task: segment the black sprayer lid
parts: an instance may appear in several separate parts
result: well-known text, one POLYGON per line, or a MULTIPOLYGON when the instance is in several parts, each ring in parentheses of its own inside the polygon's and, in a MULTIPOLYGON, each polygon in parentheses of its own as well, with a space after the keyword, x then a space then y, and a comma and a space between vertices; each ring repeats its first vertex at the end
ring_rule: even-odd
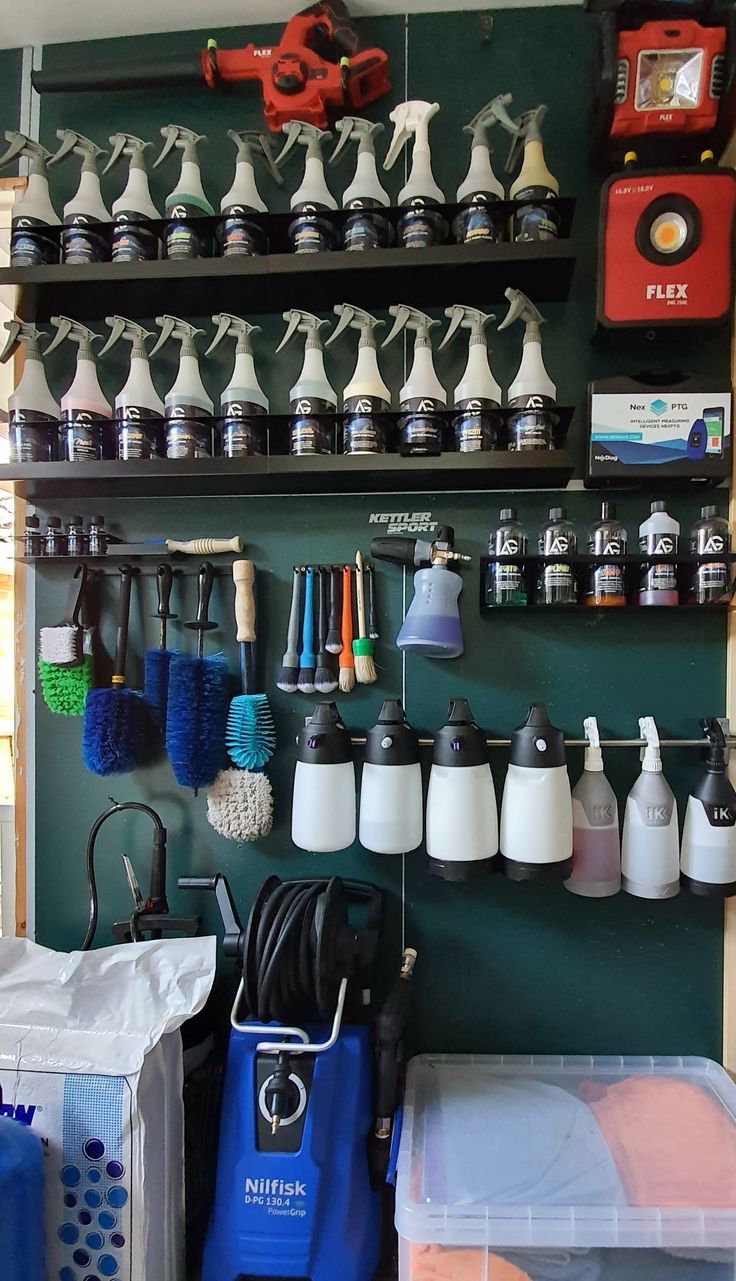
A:
POLYGON ((701 508, 701 518, 706 519, 716 518, 718 514, 718 510, 716 505, 706 505, 701 508))
POLYGON ((69 519, 69 526, 74 527, 83 527, 83 521, 81 515, 72 515, 69 519))
POLYGON ((708 773, 726 774, 726 743, 723 729, 717 718, 709 717, 702 720, 702 728, 709 742, 706 761, 706 768, 708 773))
POLYGON ((662 500, 656 500, 651 503, 650 510, 651 514, 657 513, 666 511, 666 503, 662 500))
POLYGON ((47 517, 47 529, 56 530, 60 530, 62 525, 61 518, 52 516, 47 517))
POLYGON ((566 765, 563 731, 551 725, 544 703, 531 704, 526 721, 512 732, 509 762, 513 765, 528 768, 553 768, 566 765))
POLYGON ((334 702, 317 703, 310 719, 299 732, 298 738, 297 761, 310 764, 335 765, 352 761, 352 746, 350 733, 342 723, 338 709, 334 702))
POLYGON ((366 763, 389 766, 413 765, 419 762, 419 748, 417 734, 407 722, 401 701, 397 699, 389 699, 384 702, 377 722, 367 733, 364 759, 366 763))
POLYGON ((601 521, 603 521, 615 519, 616 513, 616 504, 610 501, 603 501, 601 504, 601 521))
POLYGON ((566 509, 563 507, 554 507, 549 509, 549 521, 556 521, 566 518, 566 509))
POLYGON ((500 522, 513 521, 517 520, 517 513, 516 509, 510 508, 504 508, 499 511, 499 518, 500 522))
POLYGON ((28 515, 25 522, 27 528, 36 529, 40 529, 40 521, 38 517, 34 515, 28 515))
POLYGON ((105 522, 105 519, 103 515, 94 515, 90 521, 90 526, 104 526, 105 522))
POLYGON ((432 759, 433 764, 456 768, 477 766, 488 762, 487 748, 484 733, 474 721, 467 700, 462 698, 450 699, 447 723, 436 732, 432 759))

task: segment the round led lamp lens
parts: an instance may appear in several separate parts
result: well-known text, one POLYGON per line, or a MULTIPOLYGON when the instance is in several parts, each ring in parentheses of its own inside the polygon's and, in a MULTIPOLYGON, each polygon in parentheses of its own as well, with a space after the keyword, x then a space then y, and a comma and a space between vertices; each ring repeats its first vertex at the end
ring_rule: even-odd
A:
POLYGON ((659 253, 667 255, 675 253, 681 250, 687 240, 689 232, 687 221, 681 214, 674 212, 666 212, 659 215, 653 222, 650 229, 650 241, 655 250, 659 253))

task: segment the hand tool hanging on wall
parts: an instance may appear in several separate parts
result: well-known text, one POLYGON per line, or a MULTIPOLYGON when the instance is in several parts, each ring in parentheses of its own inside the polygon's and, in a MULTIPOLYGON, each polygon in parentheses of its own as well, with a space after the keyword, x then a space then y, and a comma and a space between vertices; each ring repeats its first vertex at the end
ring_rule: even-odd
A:
POLYGON ((125 317, 115 315, 104 318, 111 330, 111 334, 99 353, 100 359, 122 340, 131 343, 129 372, 125 383, 115 398, 116 455, 119 460, 148 459, 164 457, 166 450, 163 430, 165 407, 153 383, 145 341, 154 334, 125 317))
POLYGON ((288 693, 296 693, 298 688, 299 662, 300 602, 304 571, 303 567, 293 566, 292 590, 287 630, 286 647, 283 655, 281 668, 276 682, 277 688, 288 693))
POLYGON ((642 771, 627 798, 622 835, 622 884, 625 891, 637 897, 657 900, 671 898, 680 892, 680 850, 677 803, 670 787, 663 775, 659 736, 653 717, 641 717, 639 721, 640 734, 646 745, 641 751, 642 771))
POLYGON ((89 599, 94 578, 85 565, 77 565, 70 589, 69 621, 52 628, 41 628, 39 634, 39 656, 38 667, 44 701, 52 713, 70 716, 83 715, 87 694, 92 687, 93 677, 92 654, 92 635, 89 625, 89 599), (73 608, 71 604, 77 579, 81 579, 73 608))
POLYGON ((341 598, 342 582, 341 571, 339 567, 332 566, 330 570, 330 600, 329 623, 325 647, 328 652, 332 655, 338 656, 342 649, 341 626, 341 598))
POLYGON ((315 691, 314 680, 315 676, 316 658, 314 639, 314 587, 315 569, 311 566, 305 568, 305 582, 301 648, 297 686, 299 692, 312 695, 315 691))
POLYGON ((260 47, 250 44, 241 49, 219 50, 213 38, 201 52, 169 54, 165 59, 137 59, 135 63, 94 64, 85 68, 33 71, 32 82, 38 93, 135 89, 163 89, 200 85, 211 89, 226 88, 235 83, 260 80, 266 123, 276 133, 284 123, 299 117, 324 128, 329 113, 360 109, 390 91, 387 53, 377 48, 364 49, 343 0, 322 0, 297 13, 287 23, 277 46, 260 47))
POLYGON ((409 852, 421 844, 423 833, 423 798, 418 736, 408 722, 400 699, 391 699, 384 702, 376 725, 367 733, 360 794, 359 841, 365 849, 382 854, 395 854, 409 852))
POLYGON ((377 681, 377 672, 373 656, 374 652, 374 642, 368 635, 365 599, 365 583, 362 553, 357 550, 355 558, 356 569, 355 576, 358 634, 352 642, 356 682, 360 684, 371 684, 377 681))
POLYGON ((149 354, 153 357, 170 338, 181 344, 177 375, 165 398, 166 436, 166 458, 193 458, 212 457, 216 455, 215 430, 212 420, 214 404, 203 385, 194 338, 205 332, 172 315, 156 316, 156 323, 161 329, 161 335, 149 354))
POLYGON ((218 772, 224 748, 228 703, 228 671, 226 657, 220 653, 204 657, 204 633, 219 626, 209 619, 209 606, 214 574, 212 563, 204 562, 199 570, 197 617, 184 626, 197 633, 197 657, 181 654, 174 655, 170 664, 166 725, 166 747, 177 784, 195 790, 213 783, 218 772))
POLYGON ((354 690, 356 682, 353 649, 353 622, 352 593, 353 571, 351 565, 344 565, 342 573, 342 605, 341 628, 341 647, 338 666, 338 680, 340 692, 346 694, 354 690))
POLYGON ((709 741, 705 773, 692 789, 688 800, 683 831, 681 855, 681 883, 697 895, 726 899, 736 895, 736 792, 727 775, 727 749, 723 723, 712 716, 701 721, 704 734, 709 741))
POLYGON ((128 641, 128 629, 132 584, 134 571, 129 564, 120 567, 120 589, 114 669, 111 688, 90 690, 85 705, 82 735, 82 757, 85 768, 101 776, 131 772, 141 763, 144 755, 148 722, 147 706, 141 693, 125 687, 125 672, 128 641))
POLYGON ((8 340, 0 356, 0 363, 5 363, 17 352, 22 344, 24 356, 21 377, 8 399, 9 422, 8 426, 9 462, 19 463, 51 461, 55 455, 58 432, 60 409, 48 386, 39 341, 49 336, 31 324, 14 319, 4 323, 8 333, 8 340))
POLYGON ((388 444, 388 425, 384 415, 391 407, 391 392, 382 377, 378 366, 374 330, 385 323, 353 304, 341 303, 332 308, 340 320, 325 346, 329 346, 350 326, 360 333, 355 369, 344 389, 342 398, 343 416, 343 453, 348 454, 369 454, 385 452, 388 444))
POLYGON ((296 847, 315 853, 337 852, 353 844, 356 834, 356 784, 351 737, 334 702, 324 702, 316 705, 313 713, 299 732, 292 798, 291 837, 296 847))
POLYGON ((333 669, 330 651, 326 648, 329 630, 329 610, 330 570, 319 566, 317 582, 319 595, 318 616, 318 648, 315 671, 315 691, 321 694, 333 693, 338 687, 337 671, 333 669))
POLYGON ((259 422, 269 411, 269 401, 259 383, 254 363, 251 339, 253 334, 261 332, 261 328, 227 312, 212 315, 212 322, 217 325, 217 332, 205 354, 205 358, 210 356, 227 335, 236 339, 234 364, 230 378, 220 397, 222 424, 222 453, 224 457, 233 458, 259 456, 266 453, 268 447, 266 427, 259 422))
POLYGON ((572 866, 573 836, 573 811, 563 732, 551 724, 544 704, 536 703, 530 706, 526 720, 513 731, 508 767, 502 799, 500 829, 500 848, 503 870, 508 878, 517 881, 563 881, 569 877, 572 866))
POLYGON ((218 226, 217 233, 223 257, 246 256, 266 253, 266 240, 262 227, 255 223, 248 215, 267 212, 267 206, 258 189, 255 176, 254 159, 258 155, 264 163, 269 174, 279 186, 283 185, 283 179, 276 165, 269 136, 253 131, 237 131, 230 129, 227 135, 236 146, 236 162, 233 183, 220 201, 220 211, 226 217, 218 226))
POLYGON ((170 124, 161 128, 164 145, 153 167, 158 168, 175 148, 181 151, 181 165, 178 181, 165 199, 165 212, 168 220, 165 232, 165 245, 166 257, 172 259, 190 259, 211 256, 212 242, 209 230, 198 221, 203 217, 213 216, 215 212, 203 189, 197 150, 198 144, 208 141, 206 137, 180 125, 170 124))
POLYGON ((122 156, 129 158, 129 168, 126 186, 120 196, 112 203, 112 262, 141 262, 158 259, 159 255, 159 237, 151 226, 142 225, 160 220, 160 214, 151 197, 144 153, 151 144, 133 135, 120 132, 109 136, 112 150, 109 161, 103 170, 103 175, 113 168, 122 156))
POLYGON ((158 619, 160 625, 159 648, 147 650, 144 657, 144 697, 149 708, 153 722, 165 736, 170 664, 175 652, 167 648, 167 632, 168 622, 177 618, 170 608, 170 599, 173 580, 173 573, 169 563, 165 562, 157 565, 156 576, 158 607, 153 617, 158 619))
POLYGON ((438 528, 436 538, 430 542, 399 536, 372 539, 371 557, 415 569, 414 586, 415 593, 396 640, 397 648, 429 657, 453 659, 462 655, 464 646, 458 601, 462 586, 461 576, 447 567, 452 561, 468 562, 472 558, 454 550, 454 531, 449 525, 438 528))
POLYGON ((100 336, 79 322, 64 316, 51 316, 51 323, 58 331, 46 350, 47 357, 64 339, 78 345, 74 378, 61 399, 61 416, 60 435, 63 461, 71 462, 88 462, 114 457, 114 449, 110 425, 112 409, 100 387, 92 345, 100 336))
POLYGON ((443 350, 462 326, 469 330, 467 359, 464 372, 454 391, 454 408, 460 411, 452 422, 457 452, 473 452, 493 449, 497 446, 501 420, 493 411, 501 407, 502 391, 490 367, 484 327, 496 316, 459 304, 445 308, 445 314, 451 321, 438 350, 443 350))
POLYGON ((457 188, 456 199, 462 207, 453 224, 455 239, 460 243, 468 244, 494 242, 503 237, 502 223, 492 211, 492 204, 505 199, 504 185, 493 171, 488 133, 494 124, 501 124, 512 134, 518 132, 519 126, 508 114, 507 108, 512 102, 512 94, 500 94, 483 107, 463 130, 472 137, 470 165, 466 176, 457 188))
POLYGON ((26 189, 16 195, 11 214, 11 239, 10 262, 13 267, 42 266, 59 261, 59 249, 56 237, 47 235, 46 228, 59 226, 61 221, 51 201, 46 166, 52 155, 37 142, 16 131, 5 130, 4 137, 11 145, 0 159, 0 169, 22 156, 30 162, 26 189))
POLYGON ((412 100, 397 105, 389 115, 394 125, 394 133, 383 167, 388 170, 394 165, 404 145, 413 137, 411 170, 407 181, 399 192, 399 204, 407 210, 398 223, 398 236, 404 248, 420 248, 444 242, 448 233, 448 226, 444 219, 432 206, 444 203, 444 194, 436 182, 432 173, 428 126, 431 119, 439 110, 439 103, 412 100))
POLYGON ((566 888, 579 896, 597 898, 615 895, 621 888, 621 848, 617 799, 613 789, 605 776, 597 721, 595 717, 586 717, 583 723, 588 745, 585 750, 583 773, 572 792, 573 824, 572 869, 570 877, 565 883, 566 888))
POLYGON ((381 184, 377 174, 374 139, 384 128, 383 124, 370 122, 361 118, 346 116, 335 125, 340 139, 328 162, 334 165, 352 142, 357 143, 357 159, 353 179, 343 192, 342 205, 343 209, 356 211, 343 224, 343 249, 350 251, 381 248, 389 244, 393 234, 390 223, 375 210, 391 205, 390 196, 381 184))
POLYGON ((326 211, 338 209, 337 202, 327 186, 322 153, 322 147, 332 136, 330 132, 319 129, 305 121, 295 120, 283 126, 286 142, 276 161, 278 166, 282 166, 297 144, 305 147, 305 166, 301 183, 289 200, 291 211, 299 215, 289 226, 289 234, 293 251, 297 253, 315 253, 335 248, 338 240, 337 232, 331 221, 320 215, 326 211))
POLYGON ((435 735, 427 801, 426 826, 426 843, 430 873, 449 881, 465 881, 478 874, 495 870, 498 852, 498 811, 484 733, 475 722, 467 700, 455 698, 450 701, 447 722, 435 735))
POLYGON ((62 144, 48 162, 49 166, 56 164, 69 155, 73 154, 82 157, 79 184, 73 197, 64 205, 61 241, 63 261, 70 264, 87 264, 107 260, 110 255, 109 246, 104 236, 96 230, 94 224, 106 224, 110 222, 110 214, 101 194, 97 162, 107 152, 92 141, 79 133, 69 129, 58 129, 55 134, 62 144))

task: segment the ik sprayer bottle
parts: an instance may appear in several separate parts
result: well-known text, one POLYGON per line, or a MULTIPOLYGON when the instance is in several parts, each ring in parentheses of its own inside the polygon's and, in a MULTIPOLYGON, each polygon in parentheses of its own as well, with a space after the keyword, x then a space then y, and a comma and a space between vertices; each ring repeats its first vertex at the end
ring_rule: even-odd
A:
POLYGON ((332 134, 306 122, 295 120, 281 126, 288 139, 275 163, 280 167, 298 144, 306 148, 304 175, 301 183, 290 199, 290 209, 298 215, 290 224, 289 233, 292 248, 295 253, 314 253, 330 250, 336 247, 338 240, 337 232, 332 222, 324 216, 324 212, 337 209, 337 202, 327 186, 321 147, 331 138, 332 134))
POLYGON ((463 305, 456 304, 445 309, 445 314, 451 321, 438 350, 442 350, 452 339, 461 327, 469 330, 467 361, 464 372, 454 391, 454 408, 460 411, 453 421, 455 447, 458 452, 490 451, 496 447, 501 423, 496 411, 500 407, 502 395, 501 389, 490 368, 484 326, 496 317, 463 305))
POLYGON ((348 454, 373 454, 386 452, 389 425, 385 415, 390 408, 391 394, 380 373, 377 358, 374 329, 384 323, 365 311, 350 304, 337 304, 333 309, 340 319, 326 346, 330 346, 348 327, 356 328, 360 334, 356 365, 351 378, 343 392, 343 453, 348 454))
POLYGON ((544 704, 531 704, 526 721, 512 732, 509 763, 502 800, 500 845, 504 871, 511 880, 564 880, 569 876, 572 863, 572 804, 563 733, 551 725, 544 704))
POLYGON ((614 792, 604 773, 598 726, 595 716, 584 719, 584 729, 588 745, 585 750, 583 772, 572 793, 573 823, 573 859, 570 879, 565 882, 566 888, 579 896, 596 898, 615 895, 621 889, 621 849, 617 800, 614 792))
POLYGON ((415 593, 396 640, 397 647, 423 656, 448 659, 458 657, 463 653, 463 639, 458 602, 463 580, 459 574, 447 567, 454 561, 468 562, 471 557, 454 551, 454 531, 450 526, 440 527, 433 542, 399 536, 374 538, 371 544, 372 557, 415 569, 414 580, 415 593))
POLYGON ((292 841, 298 848, 317 853, 341 851, 353 844, 356 834, 356 787, 351 738, 333 701, 317 704, 311 717, 299 732, 293 790, 291 832, 292 841))
MULTIPOLYGON (((639 542, 640 552, 645 555, 676 555, 678 550, 680 527, 679 523, 667 513, 665 501, 658 500, 651 503, 651 515, 639 526, 639 542)), ((675 606, 679 604, 679 597, 676 561, 645 563, 642 567, 642 576, 638 604, 649 606, 675 606)))
POLYGON ((269 402, 258 381, 254 363, 251 339, 254 333, 260 332, 260 328, 239 317, 225 313, 218 313, 211 318, 217 327, 216 334, 204 356, 209 356, 226 336, 236 338, 235 358, 231 376, 220 398, 222 422, 222 453, 225 458, 238 458, 264 455, 267 451, 267 435, 264 417, 269 411, 269 402))
POLYGON ((267 206, 261 196, 256 183, 254 160, 255 154, 262 158, 270 174, 279 185, 283 185, 283 180, 276 166, 271 148, 271 140, 268 136, 251 131, 241 131, 229 130, 227 135, 236 146, 236 162, 233 183, 221 200, 220 209, 225 219, 219 224, 217 233, 223 257, 260 255, 266 251, 266 238, 262 225, 253 219, 253 214, 267 213, 267 206))
POLYGON ((706 505, 701 510, 701 518, 692 525, 690 532, 690 552, 692 556, 707 557, 694 568, 690 597, 692 604, 705 605, 727 603, 731 598, 733 573, 729 558, 731 543, 728 521, 719 516, 716 505, 706 505))
POLYGON ((166 257, 174 259, 190 259, 210 256, 212 248, 212 235, 200 220, 207 216, 214 216, 214 210, 203 189, 197 151, 197 145, 207 139, 184 127, 171 124, 160 129, 165 144, 153 167, 157 169, 175 148, 182 152, 179 180, 165 199, 165 211, 167 222, 164 236, 166 257))
POLYGON ((325 373, 323 349, 319 331, 328 322, 304 311, 293 309, 282 314, 288 329, 275 352, 283 350, 299 331, 305 334, 304 359, 299 377, 290 390, 290 454, 295 455, 329 454, 333 452, 333 430, 332 419, 325 419, 324 415, 335 415, 338 398, 325 373))
POLYGON ((360 793, 359 840, 366 849, 383 854, 403 853, 415 849, 421 843, 423 832, 423 804, 422 779, 417 732, 408 724, 400 699, 384 701, 377 723, 367 734, 360 793))
POLYGON ((557 388, 548 373, 543 361, 540 330, 544 318, 528 297, 519 290, 508 288, 504 293, 510 304, 508 313, 498 328, 502 331, 520 318, 525 325, 521 362, 516 375, 508 390, 507 403, 510 408, 520 411, 510 416, 508 426, 510 451, 522 451, 554 448, 553 430, 556 420, 553 410, 556 402, 557 388))
POLYGON ((559 182, 549 170, 545 160, 540 127, 547 110, 546 106, 540 106, 520 117, 515 138, 511 148, 506 168, 507 172, 513 172, 523 145, 523 158, 521 170, 510 188, 510 199, 522 202, 514 213, 512 221, 512 240, 519 242, 557 239, 561 219, 554 203, 559 193, 559 182))
POLYGON ((627 532, 616 518, 615 504, 604 500, 601 505, 601 519, 591 527, 588 536, 588 553, 595 557, 607 557, 590 568, 585 604, 596 607, 623 606, 627 604, 624 566, 622 560, 626 552, 627 532))
POLYGON ((24 343, 24 358, 21 378, 8 400, 9 423, 8 427, 9 461, 13 463, 46 462, 53 460, 59 425, 59 406, 49 390, 39 344, 44 333, 29 324, 14 320, 4 323, 9 335, 0 358, 0 362, 5 362, 15 353, 20 344, 24 343))
POLYGON ((174 382, 165 397, 166 443, 166 457, 171 458, 205 458, 217 456, 216 434, 212 419, 214 405, 202 382, 195 342, 195 337, 204 332, 178 318, 163 314, 155 319, 162 332, 150 355, 154 355, 170 338, 181 343, 178 371, 174 382))
POLYGON ((495 242, 502 238, 503 231, 502 220, 493 212, 493 205, 505 198, 504 187, 492 169, 488 133, 494 123, 501 123, 511 133, 518 133, 518 127, 508 114, 507 107, 513 102, 511 93, 497 96, 480 110, 463 131, 472 137, 470 165, 465 178, 456 191, 456 199, 462 207, 453 224, 453 231, 457 242, 467 244, 495 242))
POLYGON ((463 881, 494 869, 498 853, 498 811, 484 733, 475 722, 467 700, 458 698, 450 700, 447 722, 435 735, 426 809, 426 846, 431 873, 449 881, 463 881))
POLYGON ((398 105, 389 115, 394 125, 394 132, 389 150, 384 161, 384 168, 388 170, 394 165, 403 147, 413 135, 411 174, 399 193, 399 204, 408 211, 399 219, 398 232, 401 245, 406 248, 423 248, 430 245, 443 243, 448 233, 448 224, 434 206, 444 203, 444 194, 432 175, 428 127, 430 119, 439 111, 439 103, 411 100, 398 105))
POLYGON ((577 589, 574 563, 572 559, 576 555, 577 541, 574 525, 567 517, 565 507, 557 507, 549 509, 549 520, 541 527, 538 543, 539 555, 545 558, 540 567, 536 603, 548 606, 571 605, 577 603, 577 589))
POLYGON ((527 604, 527 586, 523 560, 527 551, 527 536, 522 524, 518 521, 516 509, 504 508, 499 511, 499 524, 489 540, 488 552, 490 556, 516 559, 495 561, 488 565, 486 581, 485 600, 488 606, 523 606, 527 604))
POLYGON ((112 415, 112 410, 100 387, 92 346, 93 342, 99 340, 99 335, 72 319, 62 316, 51 316, 51 324, 58 330, 47 350, 47 355, 65 339, 77 344, 76 370, 71 384, 61 400, 60 455, 64 461, 83 462, 114 458, 115 452, 113 438, 109 425, 112 415))
POLYGON ((387 347, 405 327, 415 332, 412 366, 409 375, 400 391, 400 408, 404 416, 399 421, 399 451, 406 456, 437 455, 442 451, 443 421, 440 411, 446 408, 447 395, 437 376, 434 366, 430 330, 440 322, 405 304, 389 306, 389 312, 395 319, 394 326, 381 346, 387 347))
POLYGON ((115 315, 106 317, 106 322, 112 333, 98 355, 103 356, 121 340, 131 343, 130 367, 127 380, 115 398, 116 458, 125 461, 165 457, 164 422, 164 406, 153 384, 145 342, 153 333, 124 317, 115 315))
POLYGON ((11 266, 23 267, 44 265, 59 262, 59 244, 57 236, 48 230, 60 226, 60 220, 51 202, 46 166, 51 157, 49 152, 27 136, 15 131, 5 131, 5 138, 11 145, 0 159, 0 169, 19 157, 26 157, 31 164, 26 188, 14 203, 11 216, 11 266))
POLYGON ((346 116, 337 122, 336 130, 341 137, 328 163, 333 164, 347 151, 349 141, 357 143, 356 169, 352 181, 343 193, 342 208, 353 211, 343 224, 343 247, 347 250, 377 249, 386 246, 390 242, 391 228, 386 218, 375 211, 390 204, 390 197, 379 181, 376 166, 374 139, 385 127, 379 123, 373 123, 361 118, 346 116))
POLYGON ((112 169, 122 156, 128 157, 130 161, 126 185, 120 196, 112 203, 112 262, 140 262, 158 259, 160 241, 157 232, 150 224, 160 219, 160 214, 151 197, 144 153, 151 144, 130 134, 120 132, 110 136, 112 147, 110 159, 103 170, 103 175, 112 169))
POLYGON ((701 724, 709 742, 705 773, 694 786, 688 800, 682 838, 681 863, 682 883, 695 894, 711 897, 724 898, 736 895, 736 792, 727 775, 725 734, 721 723, 715 718, 705 718, 701 724))
POLYGON ((47 161, 50 167, 71 154, 80 156, 82 160, 79 183, 76 193, 64 206, 62 235, 61 239, 63 260, 70 264, 87 264, 107 260, 110 256, 110 248, 105 234, 98 229, 96 225, 110 223, 110 214, 102 198, 97 163, 99 158, 107 154, 92 141, 75 131, 62 129, 55 133, 61 144, 60 149, 47 161))
POLYGON ((651 899, 665 899, 675 896, 680 889, 678 816, 676 800, 662 773, 662 765, 657 727, 652 717, 639 718, 640 735, 647 742, 641 753, 642 771, 627 798, 622 837, 622 882, 624 890, 636 897, 651 899))

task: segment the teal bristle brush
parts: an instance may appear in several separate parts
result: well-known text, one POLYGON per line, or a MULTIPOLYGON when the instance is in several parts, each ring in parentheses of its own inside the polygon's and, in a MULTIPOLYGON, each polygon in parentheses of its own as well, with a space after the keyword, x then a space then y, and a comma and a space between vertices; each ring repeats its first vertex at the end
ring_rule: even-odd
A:
POLYGON ((147 650, 144 657, 144 697, 155 723, 160 730, 165 730, 170 663, 175 652, 167 649, 167 622, 178 617, 170 609, 170 600, 173 577, 172 567, 167 563, 161 563, 157 566, 156 575, 158 598, 158 608, 153 617, 158 618, 160 623, 160 644, 158 649, 147 650))
POLYGON ((256 771, 262 769, 273 754, 276 746, 274 723, 267 695, 253 692, 255 659, 255 566, 250 560, 234 560, 232 568, 235 591, 236 638, 240 646, 241 668, 243 683, 243 693, 233 698, 228 715, 226 737, 227 752, 234 764, 243 770, 256 771))

